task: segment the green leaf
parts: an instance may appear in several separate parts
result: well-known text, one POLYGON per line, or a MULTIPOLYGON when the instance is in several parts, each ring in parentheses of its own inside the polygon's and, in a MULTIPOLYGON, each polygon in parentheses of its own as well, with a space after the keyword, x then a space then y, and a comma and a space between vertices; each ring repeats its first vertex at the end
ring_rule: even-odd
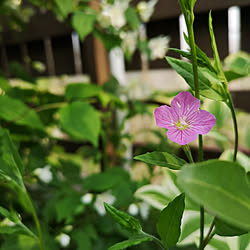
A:
POLYGON ((219 80, 223 82, 225 81, 224 73, 222 67, 219 55, 217 48, 216 42, 213 30, 212 21, 211 10, 209 13, 209 30, 211 41, 211 45, 213 50, 214 60, 215 68, 217 72, 219 80))
POLYGON ((211 247, 213 248, 211 249, 226 250, 232 250, 225 241, 224 241, 220 239, 216 239, 214 238, 210 240, 208 245, 211 247))
POLYGON ((25 234, 37 239, 37 236, 24 225, 21 221, 17 213, 13 210, 10 212, 4 208, 0 206, 0 214, 1 214, 9 220, 10 221, 3 220, 5 221, 0 222, 0 233, 9 234, 17 233, 21 234, 25 234), (12 222, 12 224, 9 223, 12 222))
POLYGON ((229 55, 224 61, 225 63, 225 67, 230 71, 236 74, 240 77, 249 76, 250 74, 250 54, 246 53, 247 52, 240 51, 240 52, 233 54, 229 55))
POLYGON ((96 20, 96 14, 92 13, 85 13, 81 11, 76 11, 78 12, 75 12, 72 18, 72 25, 73 27, 77 32, 79 36, 82 41, 84 40, 86 36, 92 32, 94 28, 94 24, 96 20))
MULTIPOLYGON (((207 69, 198 67, 198 76, 200 88, 200 91, 201 95, 210 99, 221 101, 225 101, 226 97, 224 91, 223 86, 219 80, 217 79, 216 75, 207 69)), ((188 62, 181 60, 169 57, 165 57, 167 61, 170 65, 178 74, 182 76, 189 86, 194 90, 194 80, 192 68, 192 64, 188 62)))
POLYGON ((160 186, 151 184, 152 185, 145 185, 140 188, 136 191, 135 196, 137 198, 145 201, 155 208, 161 210, 171 201, 171 199, 168 195, 167 197, 165 190, 160 186))
POLYGON ((161 211, 158 221, 157 226, 157 231, 163 242, 167 247, 171 247, 175 246, 178 241, 181 231, 180 227, 181 225, 181 221, 185 205, 185 197, 184 193, 178 196, 172 201, 170 202, 166 208, 161 211))
MULTIPOLYGON (((236 162, 244 168, 246 172, 250 172, 250 157, 247 155, 239 151, 238 153, 237 151, 237 157, 236 162)), ((233 161, 234 155, 234 151, 229 149, 229 150, 224 151, 220 156, 219 159, 222 160, 233 161)))
POLYGON ((157 165, 163 167, 165 167, 176 170, 182 169, 180 168, 187 163, 186 161, 172 154, 165 152, 151 152, 153 153, 148 153, 134 157, 135 160, 139 160, 149 164, 157 165))
POLYGON ((250 232, 247 234, 243 235, 239 237, 238 238, 238 250, 249 250, 250 244, 250 232))
POLYGON ((93 107, 88 104, 84 102, 79 101, 75 101, 65 107, 61 108, 59 112, 60 116, 60 121, 59 119, 60 124, 65 131, 70 135, 77 140, 86 140, 90 142, 95 146, 99 145, 98 144, 98 138, 100 131, 101 125, 100 118, 97 112, 93 107))
POLYGON ((63 17, 67 17, 67 16, 71 11, 72 13, 73 7, 73 0, 55 0, 56 4, 58 7, 63 17))
POLYGON ((22 178, 21 171, 23 171, 23 166, 20 158, 9 137, 8 133, 4 131, 2 135, 0 137, 0 176, 6 180, 12 182, 19 188, 23 191, 25 192, 25 189, 22 178))
POLYGON ((0 89, 4 91, 5 91, 11 88, 11 87, 8 80, 5 78, 1 76, 0 77, 0 89))
POLYGON ((118 224, 120 224, 123 228, 132 233, 142 233, 142 229, 140 224, 138 220, 131 216, 125 213, 118 210, 114 207, 106 203, 104 203, 105 208, 106 210, 118 224))
POLYGON ((151 241, 153 240, 152 237, 148 236, 140 235, 141 236, 132 237, 129 239, 122 242, 120 242, 116 244, 111 247, 110 246, 108 250, 118 250, 125 249, 132 246, 138 245, 142 243, 147 241, 151 241))
POLYGON ((41 121, 39 117, 35 112, 35 111, 29 108, 22 102, 16 99, 8 97, 9 96, 3 95, 5 96, 0 96, 0 118, 2 118, 8 121, 13 122, 19 125, 24 125, 35 129, 44 130, 44 126, 41 121))
POLYGON ((125 16, 128 23, 131 27, 132 29, 137 30, 138 30, 140 23, 140 21, 137 15, 135 10, 130 6, 129 6, 125 12, 125 16))
POLYGON ((102 33, 102 32, 97 29, 94 29, 94 33, 93 31, 94 36, 100 40, 102 40, 101 41, 106 49, 109 51, 114 48, 118 46, 120 46, 121 42, 121 38, 120 37, 113 34, 102 33))
POLYGON ((234 226, 231 225, 219 219, 216 219, 215 224, 215 233, 221 236, 238 236, 244 234, 248 233, 247 232, 246 230, 243 230, 234 226))
POLYGON ((212 160, 195 164, 190 164, 182 169, 178 176, 177 181, 180 186, 186 193, 189 196, 196 202, 203 205, 208 210, 215 214, 227 223, 228 223, 245 230, 250 230, 250 188, 246 173, 242 167, 236 163, 217 160, 212 160))
POLYGON ((250 125, 248 125, 246 133, 246 138, 245 136, 246 140, 245 138, 247 149, 250 150, 250 125))
POLYGON ((66 87, 65 94, 66 100, 70 101, 76 99, 83 99, 91 97, 97 96, 100 94, 101 90, 100 86, 93 84, 88 84, 78 83, 74 83, 76 84, 71 84, 66 87))

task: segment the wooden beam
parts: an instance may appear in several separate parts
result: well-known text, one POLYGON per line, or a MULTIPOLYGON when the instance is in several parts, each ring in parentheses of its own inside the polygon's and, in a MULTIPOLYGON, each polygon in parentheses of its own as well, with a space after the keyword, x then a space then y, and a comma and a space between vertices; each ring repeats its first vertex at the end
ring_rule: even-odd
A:
MULTIPOLYGON (((107 52, 104 46, 101 42, 101 41, 95 38, 94 39, 94 56, 95 60, 96 72, 97 83, 100 85, 101 85, 106 82, 109 78, 110 72, 107 52)), ((93 0, 90 2, 90 6, 96 10, 99 11, 100 9, 100 5, 98 1, 97 0, 93 0)))

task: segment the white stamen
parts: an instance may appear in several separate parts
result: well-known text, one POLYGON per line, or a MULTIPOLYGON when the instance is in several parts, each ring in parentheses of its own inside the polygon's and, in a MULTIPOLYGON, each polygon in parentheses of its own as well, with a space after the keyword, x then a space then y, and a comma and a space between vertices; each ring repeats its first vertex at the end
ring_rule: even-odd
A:
POLYGON ((180 108, 181 108, 181 104, 180 106, 179 102, 177 102, 177 106, 180 108))

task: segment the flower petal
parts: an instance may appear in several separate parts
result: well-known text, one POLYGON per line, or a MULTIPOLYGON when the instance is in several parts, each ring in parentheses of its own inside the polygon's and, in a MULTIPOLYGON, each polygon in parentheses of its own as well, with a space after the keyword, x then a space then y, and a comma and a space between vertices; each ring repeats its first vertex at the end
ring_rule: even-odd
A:
POLYGON ((197 139, 198 135, 199 134, 195 133, 189 129, 186 129, 182 130, 175 128, 177 129, 169 129, 167 132, 167 136, 170 140, 179 144, 182 145, 188 144, 188 143, 197 139))
POLYGON ((200 111, 196 111, 192 116, 188 117, 187 123, 191 125, 191 131, 198 134, 207 134, 212 128, 215 124, 216 123, 216 119, 215 116, 207 111, 203 110, 198 110, 200 111))
POLYGON ((188 115, 200 109, 200 100, 194 97, 190 92, 184 91, 182 92, 181 92, 176 96, 174 98, 171 103, 171 106, 176 112, 179 116, 179 117, 183 117, 184 116, 188 117, 188 115))
POLYGON ((157 108, 156 108, 154 113, 156 121, 157 126, 169 129, 173 127, 178 120, 178 116, 177 115, 172 108, 171 108, 166 105, 163 105, 157 108))

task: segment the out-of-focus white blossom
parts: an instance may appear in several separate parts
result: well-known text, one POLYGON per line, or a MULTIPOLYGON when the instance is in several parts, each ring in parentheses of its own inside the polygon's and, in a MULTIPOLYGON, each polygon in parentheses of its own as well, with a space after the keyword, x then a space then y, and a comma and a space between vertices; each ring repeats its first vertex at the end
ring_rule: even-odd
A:
POLYGON ((106 212, 104 205, 104 202, 110 205, 112 205, 115 201, 116 197, 111 194, 111 191, 107 191, 101 194, 97 195, 96 200, 94 204, 94 206, 96 210, 99 215, 103 216, 107 213, 106 212))
POLYGON ((129 54, 133 54, 135 50, 137 45, 137 41, 138 35, 137 31, 131 31, 127 32, 121 32, 120 36, 122 40, 122 44, 121 45, 122 49, 124 52, 128 52, 129 54))
POLYGON ((133 203, 131 204, 130 205, 128 209, 128 213, 133 216, 134 216, 138 215, 139 211, 139 209, 137 205, 133 203))
POLYGON ((43 168, 39 168, 35 169, 34 174, 37 175, 40 180, 45 183, 50 183, 52 181, 53 177, 52 172, 50 170, 51 167, 48 165, 47 165, 43 168))
POLYGON ((154 8, 156 4, 159 1, 157 0, 151 0, 147 2, 143 1, 139 2, 137 6, 137 9, 139 13, 140 17, 141 18, 143 22, 148 22, 154 11, 154 8))
POLYGON ((126 19, 124 13, 128 7, 129 5, 129 1, 127 0, 115 0, 113 4, 110 4, 105 1, 103 1, 101 5, 102 9, 102 10, 99 15, 98 20, 101 26, 105 28, 106 28, 111 25, 112 26, 118 30, 119 29, 123 27, 126 23, 126 19))
POLYGON ((145 220, 148 218, 150 209, 150 205, 148 203, 144 202, 140 204, 140 213, 141 217, 145 220))
POLYGON ((149 40, 149 46, 151 53, 150 59, 152 60, 164 58, 165 55, 168 49, 169 43, 169 38, 166 36, 158 36, 160 37, 153 38, 149 40))
POLYGON ((16 225, 17 224, 7 218, 4 219, 0 222, 1 226, 7 226, 12 227, 16 225))
POLYGON ((60 234, 58 237, 58 241, 61 246, 61 247, 66 248, 70 243, 70 238, 71 240, 70 236, 64 233, 60 234))
POLYGON ((81 202, 84 204, 90 204, 93 199, 93 194, 89 193, 87 193, 81 197, 81 202))

